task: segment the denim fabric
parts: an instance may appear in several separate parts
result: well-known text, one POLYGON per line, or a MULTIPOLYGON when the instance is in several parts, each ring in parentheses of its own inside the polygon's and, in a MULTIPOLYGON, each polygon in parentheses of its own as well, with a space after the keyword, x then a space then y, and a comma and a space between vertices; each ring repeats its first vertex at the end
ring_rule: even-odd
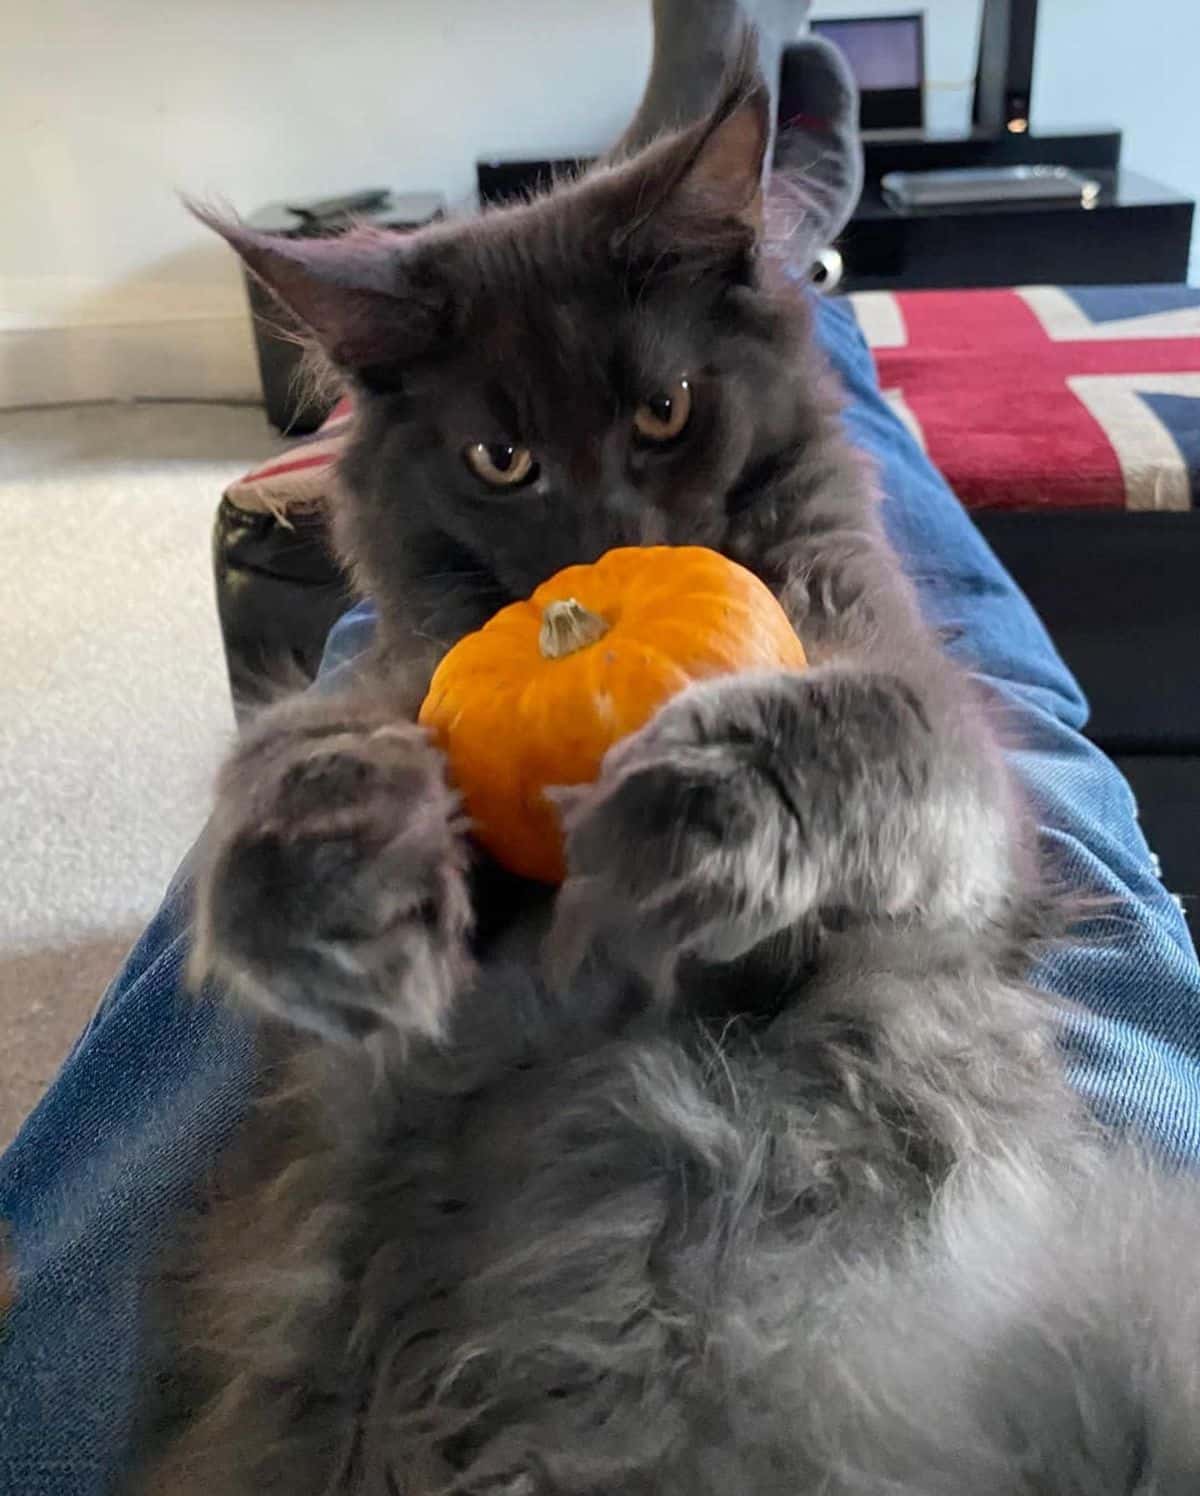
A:
POLYGON ((1035 974, 1040 985, 1082 1005, 1066 1035, 1072 1079, 1106 1121, 1136 1125, 1172 1154, 1200 1158, 1200 970, 1181 910, 1161 884, 1139 826, 1131 790, 1111 763, 1079 734, 1087 715, 1086 703, 1034 613, 880 392, 869 355, 847 303, 825 303, 819 317, 819 333, 851 397, 845 416, 852 438, 877 461, 888 531, 917 582, 926 614, 945 633, 948 648, 990 685, 1006 707, 1015 748, 1010 757, 1037 813, 1042 841, 1057 876, 1068 889, 1112 903, 1080 932, 1082 939, 1052 953, 1035 974))
MULTIPOLYGON (((187 996, 180 978, 187 945, 188 879, 186 865, 54 1083, 0 1163, 0 1220, 9 1222, 18 1271, 16 1304, 0 1339, 0 1494, 10 1496, 100 1496, 111 1488, 129 1441, 136 1370, 147 1358, 138 1281, 175 1208, 186 1199, 238 1119, 254 1061, 250 1033, 219 1006, 187 996)), ((1087 941, 1052 955, 1037 974, 1044 987, 1078 1000, 1083 1010, 1067 1038, 1077 1083, 1104 1118, 1138 1123, 1170 1150, 1194 1158, 1200 1153, 1200 972, 1179 912, 1156 879, 1129 790, 1114 768, 1079 735, 1087 707, 1040 624, 878 390, 870 357, 847 306, 826 301, 818 310, 819 332, 851 396, 845 419, 855 439, 878 463, 888 525, 919 586, 928 615, 946 634, 950 648, 987 680, 1010 709, 1018 748, 1012 758, 1037 809, 1043 837, 1063 879, 1076 889, 1113 896, 1118 912, 1097 922, 1087 941)), ((371 632, 370 609, 362 606, 337 625, 328 647, 322 678, 340 679, 371 632)))
POLYGON ((127 1445, 142 1347, 139 1284, 173 1214, 194 1195, 195 1186, 237 1120, 252 1074, 253 1047, 247 1029, 218 1003, 201 1001, 183 992, 189 896, 185 866, 47 1093, 0 1162, 0 1221, 7 1222, 16 1265, 16 1302, 0 1334, 0 1493, 7 1496, 100 1496, 112 1489, 115 1470, 127 1445))

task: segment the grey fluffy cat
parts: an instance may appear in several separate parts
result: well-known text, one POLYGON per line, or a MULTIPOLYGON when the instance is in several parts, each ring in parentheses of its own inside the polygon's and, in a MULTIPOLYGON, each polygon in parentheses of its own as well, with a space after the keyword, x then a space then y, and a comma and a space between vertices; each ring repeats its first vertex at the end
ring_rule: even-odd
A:
POLYGON ((767 100, 745 63, 712 115, 537 201, 399 241, 362 232, 332 243, 278 243, 225 223, 221 231, 306 322, 358 393, 358 425, 343 468, 337 542, 379 607, 380 648, 355 685, 336 698, 302 697, 269 712, 241 743, 222 780, 198 902, 196 963, 263 1018, 264 1088, 187 1256, 174 1429, 141 1487, 166 1493, 380 1496, 804 1496, 1166 1496, 1200 1489, 1200 1300, 1185 1262, 1200 1235, 1193 1197, 1099 1138, 1060 1075, 1051 1002, 1021 984, 1046 914, 1030 827, 976 689, 940 652, 880 531, 870 471, 847 445, 802 297, 779 282, 760 243, 767 100), (505 882, 474 853, 439 756, 412 721, 435 661, 452 642, 564 564, 645 542, 704 543, 740 560, 771 585, 806 643, 811 671, 725 679, 688 690, 609 756, 599 782, 565 801, 570 877, 556 897, 505 882))

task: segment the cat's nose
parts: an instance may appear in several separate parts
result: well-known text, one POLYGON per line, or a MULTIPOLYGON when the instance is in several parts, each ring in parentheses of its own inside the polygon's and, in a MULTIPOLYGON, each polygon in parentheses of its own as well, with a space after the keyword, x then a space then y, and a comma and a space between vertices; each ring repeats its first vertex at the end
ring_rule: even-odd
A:
POLYGON ((636 519, 646 507, 642 496, 630 485, 619 482, 605 484, 603 499, 603 507, 608 513, 621 520, 636 519))
POLYGON ((660 544, 666 539, 665 516, 652 505, 635 489, 626 485, 618 485, 609 489, 604 496, 601 514, 607 534, 607 546, 660 544))
POLYGON ((601 443, 583 441, 571 452, 565 466, 565 479, 572 491, 581 496, 601 490, 606 487, 610 477, 607 455, 601 443))

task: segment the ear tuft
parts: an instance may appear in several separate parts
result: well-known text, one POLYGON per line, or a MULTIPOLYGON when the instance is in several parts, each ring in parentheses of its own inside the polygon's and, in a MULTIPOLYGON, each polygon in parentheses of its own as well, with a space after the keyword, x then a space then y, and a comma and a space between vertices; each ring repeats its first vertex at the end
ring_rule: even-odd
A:
POLYGON ((335 365, 353 372, 409 358, 434 336, 437 316, 445 304, 425 287, 417 296, 408 270, 412 251, 394 234, 368 227, 354 228, 328 239, 290 238, 260 233, 234 218, 189 201, 189 211, 228 242, 249 269, 309 330, 335 365))
POLYGON ((740 220, 757 230, 761 227, 763 194, 762 183, 765 159, 770 137, 770 95, 755 65, 752 51, 732 70, 724 92, 700 140, 695 154, 678 187, 698 210, 740 220))
POLYGON ((761 233, 763 221, 763 171, 771 136, 770 95, 757 68, 757 45, 753 32, 746 30, 739 53, 728 70, 716 105, 705 119, 653 145, 626 165, 638 188, 636 211, 614 236, 613 249, 637 257, 643 246, 653 252, 706 253, 719 257, 749 253, 761 233))

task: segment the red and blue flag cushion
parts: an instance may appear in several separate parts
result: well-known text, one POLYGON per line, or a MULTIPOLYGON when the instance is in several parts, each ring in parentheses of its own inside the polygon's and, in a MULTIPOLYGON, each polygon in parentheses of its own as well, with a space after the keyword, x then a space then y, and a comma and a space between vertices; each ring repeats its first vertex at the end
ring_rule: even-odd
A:
POLYGON ((1068 288, 1042 286, 992 290, 856 293, 850 297, 860 326, 875 355, 881 385, 891 402, 968 508, 1187 510, 1200 490, 1200 289, 1165 285, 1068 288))
POLYGON ((341 453, 353 416, 350 396, 342 395, 317 431, 292 441, 285 450, 266 459, 225 489, 225 498, 238 509, 253 512, 269 512, 286 521, 289 512, 311 511, 325 505, 331 486, 331 469, 341 453))

